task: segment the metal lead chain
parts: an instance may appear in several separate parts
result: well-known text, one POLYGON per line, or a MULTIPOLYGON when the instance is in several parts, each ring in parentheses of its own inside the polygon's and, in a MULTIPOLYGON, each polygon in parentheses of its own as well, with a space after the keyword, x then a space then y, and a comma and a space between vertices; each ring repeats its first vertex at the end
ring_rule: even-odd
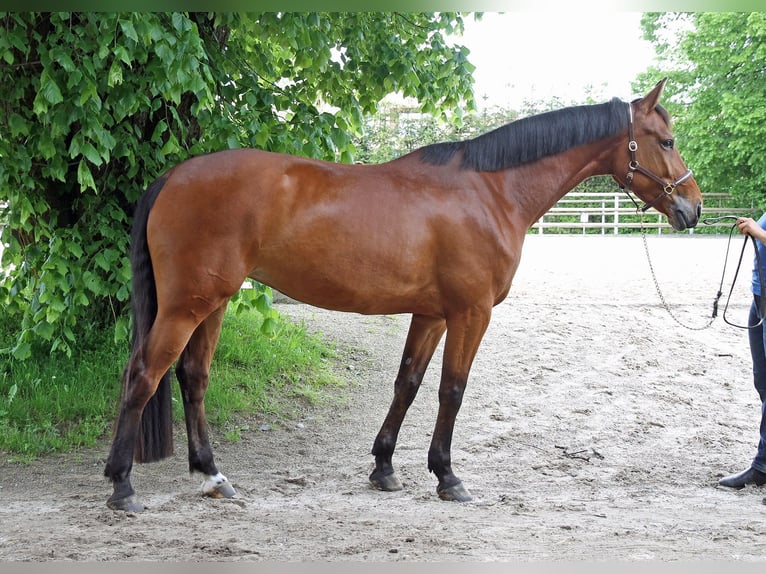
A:
POLYGON ((641 228, 641 232, 643 243, 652 277, 657 293, 662 305, 674 321, 683 328, 694 331, 701 331, 710 327, 715 319, 715 312, 705 325, 700 327, 690 326, 682 322, 673 312, 670 306, 665 299, 659 284, 651 259, 646 237, 646 231, 644 226, 643 213, 639 213, 641 228))

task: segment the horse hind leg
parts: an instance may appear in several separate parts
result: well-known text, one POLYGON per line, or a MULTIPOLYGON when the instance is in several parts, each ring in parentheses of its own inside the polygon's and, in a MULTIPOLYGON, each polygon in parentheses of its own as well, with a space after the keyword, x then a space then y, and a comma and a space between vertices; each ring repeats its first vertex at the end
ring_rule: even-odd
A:
POLYGON ((205 415, 204 398, 209 382, 209 371, 213 355, 218 342, 226 305, 225 303, 201 323, 194 332, 177 362, 176 373, 181 390, 188 439, 189 467, 190 472, 198 472, 205 476, 201 489, 205 495, 215 498, 230 498, 235 496, 235 491, 228 480, 216 467, 208 434, 208 427, 205 415))
POLYGON ((125 385, 120 412, 116 423, 114 436, 104 474, 113 484, 113 493, 107 501, 107 506, 112 509, 133 512, 140 512, 144 510, 144 505, 137 497, 130 479, 137 442, 140 432, 142 415, 146 404, 159 386, 159 378, 155 380, 140 369, 135 369, 136 360, 132 358, 125 372, 125 385))
MULTIPOLYGON (((166 378, 166 374, 186 344, 196 325, 190 321, 159 314, 146 338, 136 347, 126 368, 122 403, 109 456, 104 473, 113 482, 113 493, 106 503, 111 509, 138 512, 144 510, 144 505, 139 501, 131 484, 130 479, 134 454, 141 463, 141 454, 145 449, 136 447, 139 438, 168 444, 170 437, 141 435, 141 419, 146 405, 157 391, 161 381, 166 378)), ((165 433, 169 426, 170 409, 159 408, 152 414, 160 419, 154 427, 158 433, 165 433)))
POLYGON ((444 319, 413 315, 399 370, 395 381, 394 397, 385 420, 374 442, 372 453, 375 457, 375 468, 369 478, 374 487, 384 491, 396 491, 402 489, 402 485, 395 473, 392 463, 392 459, 401 425, 408 409, 417 393, 430 360, 446 328, 444 319))

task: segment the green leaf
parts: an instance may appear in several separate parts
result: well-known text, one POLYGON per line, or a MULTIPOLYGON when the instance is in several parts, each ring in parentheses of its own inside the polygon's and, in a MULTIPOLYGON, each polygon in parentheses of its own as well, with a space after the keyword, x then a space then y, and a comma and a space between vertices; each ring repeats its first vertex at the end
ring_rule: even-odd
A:
POLYGON ((28 134, 29 127, 26 120, 23 117, 16 113, 11 113, 8 119, 8 123, 11 130, 11 137, 16 137, 23 134, 28 134))
POLYGON ((97 166, 101 165, 103 161, 97 150, 95 148, 91 143, 86 141, 82 146, 81 151, 82 155, 90 162, 97 166))
POLYGON ((44 321, 37 323, 33 329, 33 332, 41 337, 46 340, 50 341, 54 334, 55 330, 54 325, 44 321))
POLYGON ((262 314, 267 314, 272 308, 272 298, 270 294, 266 292, 262 292, 255 302, 255 308, 262 314))
POLYGON ((162 147, 160 151, 162 155, 167 156, 173 155, 178 153, 182 151, 175 136, 171 133, 170 137, 168 139, 162 147))
POLYGON ((20 342, 12 349, 11 353, 16 360, 21 361, 27 360, 31 355, 32 348, 29 342, 23 341, 25 342, 20 342))
POLYGON ((117 300, 123 302, 128 301, 130 295, 130 291, 128 285, 122 285, 117 291, 116 295, 117 300))
POLYGON ((94 257, 94 263, 104 271, 110 271, 110 265, 108 260, 103 252, 98 252, 94 257))
POLYGON ((89 168, 85 160, 81 160, 78 164, 77 177, 78 182, 82 190, 92 189, 96 191, 95 181, 89 168))
POLYGON ((76 67, 69 53, 62 48, 55 51, 55 61, 68 73, 72 73, 76 68, 76 67))
POLYGON ((89 100, 99 100, 97 83, 89 78, 84 84, 79 95, 79 104, 82 108, 89 100))
POLYGON ((78 244, 72 241, 67 241, 66 244, 67 248, 72 256, 78 259, 82 257, 84 253, 82 247, 78 244))
POLYGON ((118 60, 114 60, 111 65, 109 70, 108 77, 108 86, 113 87, 117 86, 123 83, 123 77, 122 68, 118 60))
POLYGON ((115 343, 120 343, 124 341, 128 340, 129 334, 129 321, 127 317, 121 316, 123 317, 119 317, 115 323, 114 330, 114 339, 115 343))
POLYGON ((255 136, 255 140, 256 146, 263 149, 267 149, 267 147, 270 137, 270 132, 266 129, 259 131, 255 136))
POLYGON ((41 138, 38 145, 38 150, 43 158, 47 160, 52 158, 57 155, 57 150, 53 141, 47 133, 41 135, 41 138))
POLYGON ((188 22, 181 13, 176 12, 172 14, 172 20, 173 26, 177 32, 181 32, 185 31, 188 25, 188 22))
POLYGON ((138 43, 139 39, 132 21, 128 20, 120 20, 120 27, 122 31, 128 38, 134 42, 138 43))
POLYGON ((60 103, 63 101, 63 96, 58 86, 53 78, 49 74, 47 70, 44 70, 40 79, 41 82, 40 91, 45 98, 52 106, 60 103))
POLYGON ((275 319, 271 317, 266 317, 263 322, 261 326, 261 332, 267 335, 274 335, 278 331, 279 325, 279 320, 275 319))

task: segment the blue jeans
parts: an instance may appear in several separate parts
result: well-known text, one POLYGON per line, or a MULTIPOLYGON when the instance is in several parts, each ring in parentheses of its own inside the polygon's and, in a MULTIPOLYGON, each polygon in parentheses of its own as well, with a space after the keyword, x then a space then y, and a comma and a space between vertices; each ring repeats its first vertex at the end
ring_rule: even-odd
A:
MULTIPOLYGON (((749 342, 753 365, 754 386, 760 397, 761 405, 760 437, 756 455, 752 463, 752 467, 762 472, 766 472, 766 332, 763 325, 748 330, 749 342)), ((759 320, 757 311, 760 300, 759 295, 754 295, 754 300, 750 308, 748 325, 756 324, 759 320)))

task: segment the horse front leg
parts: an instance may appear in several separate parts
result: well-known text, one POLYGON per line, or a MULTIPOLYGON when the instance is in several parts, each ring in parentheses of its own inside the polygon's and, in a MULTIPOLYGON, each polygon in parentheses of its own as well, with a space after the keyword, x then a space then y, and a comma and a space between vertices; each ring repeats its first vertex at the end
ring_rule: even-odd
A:
POLYGON ((224 304, 201 323, 192 335, 177 364, 176 373, 181 390, 188 439, 189 467, 190 472, 200 472, 204 477, 202 491, 205 495, 215 498, 232 498, 236 493, 228 480, 216 467, 209 439, 204 403, 204 398, 209 382, 210 365, 219 337, 226 305, 224 304))
POLYGON ((394 397, 385 420, 374 442, 372 453, 375 457, 375 468, 369 478, 373 486, 384 491, 402 490, 402 485, 395 473, 392 463, 392 459, 401 425, 408 409, 415 397, 432 356, 446 328, 444 319, 413 315, 394 387, 394 397))
POLYGON ((443 366, 439 391, 439 408, 428 456, 428 469, 438 477, 437 495, 442 499, 462 502, 472 500, 472 496, 452 470, 451 461, 451 444, 455 421, 461 405, 471 366, 490 319, 491 309, 476 308, 448 319, 443 366))

